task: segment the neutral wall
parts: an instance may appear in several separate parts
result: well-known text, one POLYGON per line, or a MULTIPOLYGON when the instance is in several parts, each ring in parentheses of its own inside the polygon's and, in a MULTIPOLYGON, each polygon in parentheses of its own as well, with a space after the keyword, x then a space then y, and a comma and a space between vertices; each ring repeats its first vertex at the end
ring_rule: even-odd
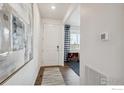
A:
POLYGON ((123 21, 124 17, 123 12, 124 14, 124 5, 122 4, 82 4, 80 8, 81 14, 81 47, 80 56, 81 60, 80 64, 81 64, 80 70, 81 78, 81 84, 86 84, 85 80, 86 80, 85 66, 87 66, 96 71, 106 76, 107 78, 107 84, 124 84, 124 78, 123 70, 124 66, 123 61, 124 57, 122 55, 122 50, 124 50, 123 45, 123 40, 122 36, 124 31, 124 25, 123 21), (100 33, 102 32, 107 32, 109 35, 109 40, 105 41, 102 41, 100 38, 100 33))
MULTIPOLYGON (((36 79, 36 77, 37 75, 41 64, 40 61, 41 60, 39 56, 40 52, 41 52, 39 48, 40 37, 41 33, 40 30, 41 32, 40 28, 41 30, 40 26, 41 28, 40 23, 40 16, 37 4, 34 4, 33 7, 34 14, 34 18, 33 22, 34 20, 34 25, 33 30, 34 28, 33 37, 33 60, 31 61, 26 65, 18 72, 5 83, 5 85, 33 85, 36 79)), ((19 12, 20 12, 19 8, 16 7, 16 11, 19 12)), ((24 15, 24 12, 20 11, 22 12, 18 14, 20 14, 24 15)), ((15 6, 20 6, 16 4, 15 4, 15 6)))
POLYGON ((39 56, 38 54, 39 60, 39 65, 42 66, 43 60, 43 30, 44 32, 43 27, 44 29, 43 25, 43 21, 41 17, 40 18, 40 23, 39 36, 39 46, 38 44, 39 48, 39 56))

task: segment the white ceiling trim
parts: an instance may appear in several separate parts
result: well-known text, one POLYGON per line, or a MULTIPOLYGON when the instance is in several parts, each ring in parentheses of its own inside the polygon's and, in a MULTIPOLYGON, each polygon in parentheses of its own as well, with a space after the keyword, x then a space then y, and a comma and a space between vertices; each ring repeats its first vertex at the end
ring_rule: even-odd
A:
POLYGON ((80 26, 80 7, 78 6, 77 5, 75 9, 74 7, 74 9, 68 18, 65 22, 65 24, 68 24, 72 26, 80 26))
POLYGON ((77 4, 72 4, 74 5, 70 5, 70 7, 69 7, 67 12, 64 18, 63 19, 63 23, 67 23, 66 22, 73 12, 77 6, 77 4))

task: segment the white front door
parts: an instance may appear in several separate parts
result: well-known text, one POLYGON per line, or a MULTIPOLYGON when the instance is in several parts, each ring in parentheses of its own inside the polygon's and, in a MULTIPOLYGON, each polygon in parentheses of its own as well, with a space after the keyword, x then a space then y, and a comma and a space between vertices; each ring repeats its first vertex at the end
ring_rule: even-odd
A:
POLYGON ((44 39, 43 43, 44 41, 43 47, 44 45, 43 52, 43 64, 44 66, 48 66, 59 65, 59 47, 58 49, 59 43, 59 33, 60 29, 59 25, 48 24, 44 24, 44 39))

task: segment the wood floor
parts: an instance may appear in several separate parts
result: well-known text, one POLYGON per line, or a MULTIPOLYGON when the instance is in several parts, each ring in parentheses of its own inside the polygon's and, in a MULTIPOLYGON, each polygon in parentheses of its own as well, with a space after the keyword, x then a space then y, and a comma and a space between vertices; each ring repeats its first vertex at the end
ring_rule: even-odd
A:
POLYGON ((60 67, 60 70, 64 79, 66 85, 80 85, 80 79, 78 75, 67 65, 66 66, 66 63, 64 67, 60 67))
POLYGON ((45 68, 41 67, 36 80, 34 85, 41 85, 42 81, 42 80, 44 69, 45 68))
MULTIPOLYGON (((58 67, 59 68, 61 73, 62 73, 63 78, 66 85, 80 85, 80 82, 79 77, 69 66, 65 64, 65 66, 52 66, 54 67, 58 67)), ((42 85, 42 81, 44 69, 49 67, 41 67, 36 80, 35 85, 42 85)))

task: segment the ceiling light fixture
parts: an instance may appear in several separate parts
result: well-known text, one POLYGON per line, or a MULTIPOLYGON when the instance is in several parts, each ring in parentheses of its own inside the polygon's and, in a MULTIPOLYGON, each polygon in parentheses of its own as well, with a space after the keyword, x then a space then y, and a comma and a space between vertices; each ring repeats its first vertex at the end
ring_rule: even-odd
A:
POLYGON ((51 6, 51 9, 54 10, 57 8, 55 6, 51 6))

